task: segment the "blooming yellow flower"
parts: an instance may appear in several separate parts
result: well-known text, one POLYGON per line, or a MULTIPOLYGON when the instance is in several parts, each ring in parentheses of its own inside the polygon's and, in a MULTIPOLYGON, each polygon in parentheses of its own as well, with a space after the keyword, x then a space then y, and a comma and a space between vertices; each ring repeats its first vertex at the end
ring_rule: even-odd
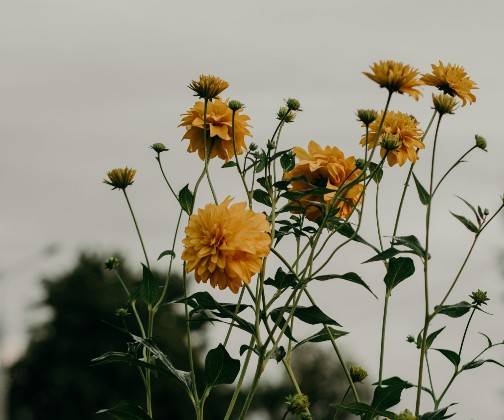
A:
MULTIPOLYGON (((232 116, 233 112, 226 103, 218 99, 207 103, 207 145, 209 152, 209 159, 218 156, 226 162, 234 156, 234 148, 232 138, 232 116)), ((203 129, 204 123, 204 101, 197 101, 194 106, 187 111, 183 116, 179 126, 183 126, 187 129, 182 139, 188 139, 190 142, 187 150, 190 152, 198 152, 199 157, 203 160, 205 159, 205 154, 204 133, 203 129)), ((241 154, 246 149, 245 140, 245 136, 251 136, 248 125, 249 116, 241 114, 241 110, 236 110, 234 128, 236 153, 241 154)))
POLYGON ((471 80, 463 67, 458 65, 450 64, 444 65, 444 63, 439 61, 437 65, 432 63, 432 73, 424 74, 420 79, 427 85, 436 87, 443 92, 452 96, 458 96, 462 101, 462 105, 465 106, 467 102, 470 104, 476 101, 476 96, 470 91, 478 88, 475 82, 471 80))
POLYGON ((227 197, 221 204, 209 204, 192 215, 185 230, 184 247, 182 258, 186 263, 186 272, 194 271, 196 280, 206 282, 210 279, 210 284, 221 289, 230 288, 235 294, 244 283, 250 283, 252 276, 261 270, 262 260, 270 252, 270 226, 264 214, 254 212, 247 207, 246 203, 239 203, 231 204, 231 198, 227 197))
POLYGON ((135 169, 126 167, 122 168, 117 168, 113 169, 107 173, 107 179, 104 179, 103 182, 113 187, 113 189, 126 189, 129 185, 133 184, 136 171, 135 169))
MULTIPOLYGON (((418 158, 417 149, 423 149, 425 146, 421 140, 422 132, 418 125, 418 121, 413 117, 407 114, 401 112, 387 111, 379 139, 375 138, 383 116, 383 112, 370 126, 368 138, 368 143, 369 147, 373 148, 380 145, 381 149, 380 151, 382 158, 387 154, 387 160, 390 167, 398 163, 400 167, 408 160, 415 163, 418 158), (387 152, 386 148, 382 144, 383 137, 394 135, 399 141, 398 147, 387 152)), ((360 143, 363 145, 367 144, 365 134, 361 139, 360 143)))
POLYGON ((216 76, 210 75, 201 75, 197 81, 193 80, 188 87, 195 92, 195 96, 205 99, 211 100, 215 98, 230 85, 226 81, 216 76))
MULTIPOLYGON (((344 154, 339 148, 328 146, 323 148, 313 140, 309 142, 307 151, 300 147, 294 147, 293 151, 298 161, 292 170, 284 174, 284 178, 291 181, 290 190, 296 192, 303 192, 318 187, 324 188, 336 191, 340 187, 349 183, 359 176, 361 171, 356 168, 356 162, 353 156, 345 158, 344 154)), ((329 192, 322 195, 308 194, 293 203, 302 207, 305 215, 309 220, 316 221, 323 215, 319 204, 330 204, 334 198, 335 192, 329 192)), ((345 218, 349 216, 354 208, 359 202, 362 194, 363 186, 359 183, 348 188, 343 199, 337 199, 333 205, 338 217, 345 218)))
POLYGON ((382 60, 370 66, 371 72, 362 72, 366 76, 377 83, 380 87, 388 89, 390 93, 395 92, 403 94, 405 93, 417 100, 423 94, 416 88, 424 83, 418 79, 418 70, 408 65, 392 60, 382 60))

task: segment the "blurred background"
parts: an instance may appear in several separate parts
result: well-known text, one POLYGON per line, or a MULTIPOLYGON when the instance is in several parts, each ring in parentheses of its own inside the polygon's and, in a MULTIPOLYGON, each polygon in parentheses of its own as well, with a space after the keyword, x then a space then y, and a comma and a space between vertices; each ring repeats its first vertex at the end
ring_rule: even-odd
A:
MULTIPOLYGON (((141 255, 129 216, 119 194, 100 183, 108 169, 127 164, 139 170, 130 194, 152 256, 168 248, 178 212, 159 175, 149 144, 161 140, 172 150, 164 156, 168 174, 177 189, 196 178, 201 161, 186 153, 178 118, 195 100, 185 86, 201 73, 214 73, 231 82, 227 94, 245 103, 253 127, 254 141, 262 146, 273 129, 275 113, 285 97, 298 97, 304 111, 283 131, 284 146, 304 145, 311 139, 341 147, 347 154, 359 153, 360 128, 354 117, 356 108, 382 108, 386 94, 361 74, 374 60, 394 58, 411 64, 426 72, 438 59, 463 65, 480 87, 477 102, 446 118, 441 129, 438 165, 439 173, 473 144, 475 132, 487 137, 489 153, 475 152, 443 186, 434 210, 433 280, 431 289, 435 300, 445 292, 469 245, 471 236, 447 211, 465 212, 455 193, 492 210, 498 207, 504 188, 503 144, 500 112, 504 92, 501 77, 504 60, 498 42, 504 35, 504 6, 497 2, 443 1, 426 0, 411 5, 401 1, 317 2, 288 1, 239 3, 230 1, 177 3, 163 1, 95 0, 4 1, 0 18, 2 65, 0 126, 3 149, 0 168, 1 207, 0 314, 0 420, 69 419, 64 407, 75 406, 84 420, 112 400, 138 397, 134 373, 110 367, 89 368, 89 359, 122 342, 102 321, 114 319, 118 288, 102 271, 102 261, 117 249, 125 257, 127 277, 137 277, 141 255)), ((347 355, 365 365, 373 379, 377 373, 381 303, 352 285, 334 286, 326 283, 312 286, 318 304, 353 333, 340 341, 347 355)), ((476 333, 481 330, 497 340, 504 339, 502 266, 503 230, 502 217, 484 235, 452 299, 457 302, 479 287, 489 292, 491 317, 478 317, 473 324, 467 345, 467 355, 476 354, 485 342, 476 333)), ((404 341, 406 336, 418 332, 422 321, 421 274, 396 290, 391 301, 386 372, 414 381, 416 377, 416 349, 404 341)), ((504 371, 483 366, 457 381, 446 399, 459 402, 457 419, 504 419, 504 371)), ((328 271, 357 271, 381 297, 383 268, 359 263, 372 255, 354 245, 333 261, 328 271)), ((394 168, 385 172, 382 200, 383 233, 389 236, 406 169, 394 168)), ((277 418, 287 387, 279 366, 267 377, 268 397, 258 396, 256 418, 277 418)), ((416 192, 410 190, 400 232, 422 236, 423 210, 417 204, 416 192)), ((425 89, 424 99, 417 103, 407 97, 394 96, 391 108, 413 113, 424 127, 430 115, 430 91, 425 89)), ((172 410, 183 407, 181 392, 168 383, 159 389, 159 412, 171 412, 165 418, 184 418, 172 410)), ((174 359, 184 352, 170 341, 180 333, 178 312, 162 314, 170 334, 160 338, 174 359)), ((222 173, 213 175, 218 191, 243 199, 239 182, 222 173)), ((296 366, 306 379, 322 378, 310 361, 315 350, 303 352, 296 366)), ((201 351, 216 344, 224 333, 219 327, 210 334, 203 325, 199 331, 201 351)), ((439 388, 449 379, 450 365, 440 357, 432 360, 439 388)), ((322 371, 339 376, 335 357, 321 344, 322 371)), ((324 382, 312 384, 322 402, 336 399, 342 388, 331 376, 332 393, 324 396, 324 382)), ((450 321, 451 331, 439 337, 439 347, 447 347, 463 330, 462 322, 450 321)), ((212 401, 216 420, 221 417, 219 398, 226 398, 225 390, 212 401)), ((426 180, 426 159, 421 159, 415 172, 426 180)), ((229 351, 236 356, 243 337, 237 334, 229 351)), ((377 239, 371 222, 363 227, 363 236, 377 239)), ((414 393, 408 394, 402 406, 411 406, 414 393)), ((234 295, 225 291, 222 300, 233 301, 234 295)), ((490 356, 502 361, 504 354, 498 351, 490 356)), ((210 289, 205 285, 194 285, 193 291, 210 289)), ((200 196, 201 204, 209 198, 207 191, 200 196)), ((310 334, 300 326, 298 334, 310 334)), ((166 270, 162 260, 157 269, 166 270)))

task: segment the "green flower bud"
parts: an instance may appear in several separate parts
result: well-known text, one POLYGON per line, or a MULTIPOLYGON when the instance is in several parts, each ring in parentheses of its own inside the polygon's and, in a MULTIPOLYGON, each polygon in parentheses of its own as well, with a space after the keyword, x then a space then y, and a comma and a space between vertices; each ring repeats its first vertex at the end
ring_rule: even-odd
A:
POLYGON ((406 409, 400 413, 394 418, 397 420, 416 420, 417 418, 413 413, 406 409))
POLYGON ((376 120, 378 115, 377 111, 369 109, 359 109, 356 114, 357 116, 358 121, 362 122, 365 126, 368 126, 376 120))
POLYGON ((289 110, 296 111, 301 111, 300 107, 300 103, 299 100, 293 98, 289 98, 288 100, 287 98, 286 104, 289 110))
POLYGON ((151 145, 150 148, 155 151, 155 152, 159 154, 165 151, 167 151, 170 149, 167 149, 165 145, 162 143, 158 142, 151 145))
POLYGON ((237 111, 244 108, 244 106, 240 101, 236 100, 230 100, 228 104, 228 107, 233 111, 237 111))
POLYGON ((415 337, 411 335, 408 335, 406 339, 407 342, 410 343, 415 343, 416 341, 415 337))
POLYGON ((365 160, 360 158, 356 160, 356 168, 358 169, 362 169, 360 170, 364 169, 365 165, 365 160))
POLYGON ((107 259, 104 265, 107 270, 113 270, 118 268, 120 264, 120 262, 118 258, 114 257, 111 257, 107 259))
POLYGON ((118 317, 126 317, 130 314, 129 313, 127 308, 118 308, 117 310, 116 308, 115 315, 118 317))
POLYGON ((257 144, 256 144, 252 142, 251 144, 250 142, 249 148, 251 152, 252 150, 252 152, 257 150, 258 148, 257 144))
POLYGON ((476 147, 480 148, 482 150, 487 151, 487 142, 485 138, 481 136, 476 134, 475 137, 475 141, 476 147))
POLYGON ((485 305, 487 304, 486 302, 490 300, 487 296, 487 292, 480 289, 477 289, 479 290, 473 292, 470 296, 473 302, 472 303, 477 306, 485 305))
POLYGON ((297 394, 295 395, 291 395, 286 398, 286 403, 288 407, 288 412, 298 415, 306 412, 310 405, 309 399, 307 395, 303 394, 297 394))
POLYGON ((362 382, 368 375, 367 371, 361 367, 359 366, 351 366, 349 370, 350 375, 353 382, 355 383, 362 382))

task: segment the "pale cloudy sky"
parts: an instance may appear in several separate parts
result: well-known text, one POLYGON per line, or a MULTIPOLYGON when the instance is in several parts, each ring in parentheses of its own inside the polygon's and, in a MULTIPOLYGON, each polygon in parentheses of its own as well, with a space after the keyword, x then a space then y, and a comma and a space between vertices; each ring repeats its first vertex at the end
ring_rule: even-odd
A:
MULTIPOLYGON (((375 59, 392 58, 408 62, 426 72, 437 59, 463 64, 480 86, 477 104, 460 110, 442 125, 439 149, 439 173, 472 144, 474 133, 482 133, 489 141, 489 154, 478 152, 443 187, 434 210, 434 230, 432 292, 435 297, 444 293, 469 244, 470 235, 447 211, 466 211, 453 194, 495 209, 504 190, 503 180, 501 120, 503 55, 502 50, 504 7, 497 1, 362 1, 190 2, 103 0, 76 1, 72 0, 4 0, 0 18, 0 48, 2 60, 0 130, 4 152, 0 156, 1 219, 0 312, 3 322, 2 352, 4 360, 11 360, 22 348, 25 338, 22 330, 41 316, 28 307, 40 298, 39 274, 58 272, 72 264, 78 250, 123 249, 134 262, 142 257, 121 197, 100 183, 106 169, 128 163, 139 170, 131 194, 152 256, 168 247, 176 217, 175 207, 161 181, 148 144, 163 140, 172 150, 166 157, 166 167, 177 188, 195 180, 201 161, 185 153, 185 144, 180 143, 179 115, 194 101, 185 85, 201 72, 219 74, 232 84, 227 94, 244 102, 251 117, 255 141, 262 145, 274 126, 273 116, 284 97, 299 97, 304 110, 296 122, 285 130, 282 142, 287 146, 306 144, 310 139, 339 146, 348 153, 358 153, 359 127, 354 118, 355 108, 383 106, 385 94, 361 74, 375 59), (36 256, 49 243, 60 243, 63 252, 48 261, 36 256)), ((351 285, 333 286, 326 284, 312 286, 319 305, 352 332, 340 345, 376 374, 381 304, 351 285)), ((503 284, 497 265, 504 227, 499 219, 484 235, 452 300, 461 300, 476 287, 486 288, 493 299, 491 309, 495 316, 475 320, 466 355, 475 353, 483 343, 475 334, 483 330, 497 339, 504 339, 502 294, 503 284)), ((422 280, 420 274, 398 289, 392 299, 386 371, 415 381, 417 353, 403 339, 420 329, 422 280)), ((483 367, 457 382, 447 399, 459 402, 457 418, 497 420, 504 418, 504 371, 483 367)), ((327 268, 332 272, 358 271, 381 295, 383 267, 358 265, 369 253, 358 247, 350 247, 327 268)), ((406 169, 386 170, 382 209, 384 234, 390 234, 398 194, 406 169)), ((413 190, 409 196, 401 233, 422 235, 423 215, 413 190)), ((429 116, 429 91, 418 104, 406 97, 394 97, 392 108, 414 113, 424 125, 429 116)), ((240 185, 215 167, 215 181, 220 192, 242 197, 240 185)), ((449 368, 443 359, 433 357, 438 388, 448 379, 449 368)), ((453 320, 454 334, 440 337, 439 346, 449 346, 464 326, 453 320)), ((424 158, 416 170, 423 180, 428 176, 424 158)), ((362 231, 373 240, 377 239, 371 223, 362 231)), ((504 360, 502 349, 493 356, 504 360)), ((309 333, 300 327, 298 335, 309 333)))

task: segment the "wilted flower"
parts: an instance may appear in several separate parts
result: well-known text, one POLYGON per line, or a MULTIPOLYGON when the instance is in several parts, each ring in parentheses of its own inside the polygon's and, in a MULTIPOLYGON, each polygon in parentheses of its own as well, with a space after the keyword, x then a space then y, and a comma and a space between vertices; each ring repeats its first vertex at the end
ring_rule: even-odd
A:
POLYGON ((125 167, 123 168, 117 168, 107 172, 107 178, 103 180, 103 182, 113 187, 113 189, 126 189, 129 185, 133 184, 136 171, 135 169, 125 167))
POLYGON ((210 284, 221 289, 229 288, 236 294, 244 282, 249 283, 253 275, 260 271, 263 259, 270 252, 270 227, 264 214, 249 210, 246 203, 239 203, 231 204, 231 198, 227 197, 221 204, 209 204, 192 215, 185 230, 184 247, 182 258, 186 263, 186 272, 194 271, 195 277, 198 282, 210 280, 210 284))
POLYGON ((104 265, 107 270, 111 270, 115 269, 119 267, 120 263, 119 259, 115 257, 111 257, 107 259, 104 265))
POLYGON ((378 114, 375 110, 367 109, 359 109, 356 114, 358 119, 358 121, 362 122, 364 126, 368 126, 373 122, 375 121, 378 115, 378 114))
POLYGON ((477 289, 479 290, 473 292, 470 296, 472 300, 474 305, 479 306, 488 304, 486 302, 490 300, 487 296, 487 292, 480 289, 477 289))
POLYGON ((390 93, 397 92, 403 94, 407 94, 417 100, 423 94, 416 88, 423 84, 418 78, 418 70, 402 63, 391 60, 384 60, 373 64, 371 67, 371 72, 364 72, 362 73, 377 83, 381 88, 387 88, 390 93))
POLYGON ((289 110, 296 111, 301 111, 300 104, 299 100, 298 100, 294 98, 289 98, 288 100, 287 98, 286 104, 289 110))
POLYGON ((487 142, 485 138, 481 136, 476 134, 475 137, 475 141, 476 147, 477 147, 485 151, 487 151, 487 142))
MULTIPOLYGON (((369 147, 373 148, 379 145, 382 147, 380 152, 382 157, 387 153, 387 160, 390 167, 398 163, 400 167, 408 160, 415 163, 418 158, 417 150, 425 147, 421 140, 422 132, 418 126, 418 122, 405 113, 390 111, 386 114, 379 140, 376 137, 383 116, 383 112, 375 122, 371 124, 368 137, 368 143, 369 147), (382 143, 383 138, 391 134, 397 136, 399 140, 400 144, 395 150, 387 151, 382 143)), ((366 142, 366 136, 362 136, 360 143, 364 146, 366 142)))
POLYGON ((297 394, 295 395, 291 395, 286 398, 286 403, 288 407, 288 411, 293 414, 299 415, 305 412, 309 409, 310 403, 308 396, 304 394, 297 394))
POLYGON ((168 150, 164 144, 159 142, 151 145, 150 148, 155 151, 155 152, 159 154, 163 152, 168 150))
POLYGON ((282 121, 286 123, 290 123, 294 121, 295 117, 295 113, 290 110, 287 106, 284 106, 280 107, 277 113, 277 120, 282 121))
POLYGON ((361 367, 359 366, 351 366, 349 370, 350 375, 353 382, 355 383, 362 382, 368 375, 367 371, 361 367))
MULTIPOLYGON (((226 161, 230 160, 234 155, 234 148, 232 138, 232 124, 233 112, 226 103, 216 98, 214 101, 207 104, 207 114, 206 118, 207 128, 207 146, 209 153, 209 158, 213 158, 217 156, 226 161)), ((204 127, 204 103, 198 100, 195 105, 184 114, 179 126, 183 126, 187 129, 182 139, 188 139, 190 143, 187 150, 190 152, 198 152, 199 157, 203 160, 205 159, 204 127)), ((249 117, 238 110, 234 112, 234 129, 236 153, 241 154, 246 149, 245 140, 245 136, 251 136, 248 126, 249 117)))
POLYGON ((461 99, 464 107, 468 103, 470 104, 476 101, 476 96, 470 91, 478 88, 475 82, 471 80, 463 67, 458 65, 450 64, 445 65, 440 61, 436 64, 432 64, 432 73, 425 74, 420 78, 425 84, 436 87, 446 94, 459 97, 461 99))
POLYGON ((447 94, 433 94, 432 96, 434 108, 440 115, 449 114, 453 114, 457 107, 458 103, 454 97, 447 94))
MULTIPOLYGON (((308 191, 306 195, 294 202, 303 208, 304 213, 309 220, 316 221, 323 215, 317 203, 329 205, 333 200, 335 192, 320 194, 310 194, 309 190, 317 187, 329 189, 335 191, 353 181, 360 175, 361 171, 356 168, 356 161, 353 156, 345 158, 344 153, 336 147, 327 146, 323 148, 314 141, 309 141, 308 150, 294 146, 293 151, 298 161, 293 169, 284 174, 284 180, 290 180, 290 191, 299 192, 308 191)), ((346 190, 343 198, 335 201, 333 209, 338 217, 344 218, 348 217, 359 202, 363 191, 363 185, 359 183, 350 187, 346 190)))
POLYGON ((216 76, 210 75, 200 75, 198 80, 194 80, 190 83, 188 87, 195 92, 195 96, 197 96, 202 99, 211 100, 215 98, 223 91, 229 86, 228 82, 216 76))

